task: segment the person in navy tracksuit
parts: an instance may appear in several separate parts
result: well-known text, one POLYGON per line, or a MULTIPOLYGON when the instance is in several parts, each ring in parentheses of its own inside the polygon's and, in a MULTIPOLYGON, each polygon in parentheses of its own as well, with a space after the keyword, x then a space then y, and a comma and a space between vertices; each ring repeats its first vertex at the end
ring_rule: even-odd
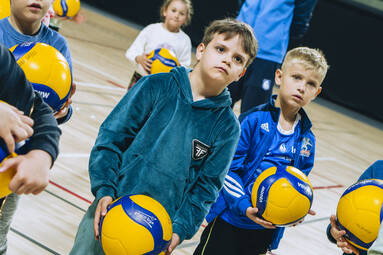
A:
MULTIPOLYGON (((336 225, 336 218, 334 214, 330 218, 330 223, 327 228, 327 236, 330 241, 337 244, 338 247, 344 252, 343 255, 352 254, 367 255, 367 251, 362 250, 355 247, 351 245, 344 240, 343 236, 346 232, 344 230, 340 231, 336 225)), ((383 160, 378 160, 368 167, 360 177, 359 176, 358 182, 367 179, 379 179, 383 180, 383 160)), ((373 249, 374 252, 378 252, 378 250, 383 252, 381 241, 376 241, 381 239, 382 237, 381 235, 374 243, 372 247, 368 250, 371 250, 371 254, 377 254, 372 252, 373 249)))
POLYGON ((278 95, 272 97, 269 103, 254 108, 240 116, 241 126, 241 135, 229 172, 225 178, 224 185, 215 204, 211 208, 206 218, 209 223, 201 237, 201 242, 193 254, 263 254, 272 249, 276 249, 283 234, 284 228, 276 227, 270 223, 261 219, 256 216, 258 209, 251 206, 251 189, 256 178, 265 170, 273 166, 294 166, 308 175, 313 166, 315 149, 315 138, 311 130, 311 123, 302 107, 315 98, 321 91, 321 84, 326 74, 328 66, 324 57, 320 51, 304 47, 300 47, 289 51, 282 66, 282 70, 277 69, 275 81, 280 87, 278 95))
POLYGON ((233 101, 232 106, 241 99, 241 113, 246 111, 255 106, 266 103, 272 94, 275 70, 280 67, 287 50, 290 38, 295 40, 302 38, 308 29, 309 25, 317 0, 242 0, 243 3, 236 19, 250 25, 254 30, 255 35, 259 42, 259 51, 256 58, 249 67, 244 75, 238 82, 234 82, 228 86, 233 101))

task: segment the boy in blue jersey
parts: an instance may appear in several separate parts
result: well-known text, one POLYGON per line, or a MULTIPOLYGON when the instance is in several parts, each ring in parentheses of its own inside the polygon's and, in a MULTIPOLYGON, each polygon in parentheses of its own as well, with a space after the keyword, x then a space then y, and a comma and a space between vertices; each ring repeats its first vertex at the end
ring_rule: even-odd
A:
MULTIPOLYGON (((343 236, 347 233, 343 230, 339 230, 336 224, 336 215, 331 215, 330 219, 330 223, 327 228, 327 236, 330 241, 337 244, 338 247, 342 250, 344 255, 351 254, 363 255, 367 255, 367 252, 363 250, 357 248, 348 243, 343 236)), ((378 160, 366 169, 363 174, 359 177, 358 182, 367 179, 378 179, 383 180, 383 160, 378 160)), ((369 255, 371 250, 377 249, 380 241, 373 245, 369 250, 369 255)), ((372 250, 370 254, 375 254, 372 250)), ((381 247, 381 251, 383 251, 381 247)))
POLYGON ((28 144, 23 146, 24 154, 7 160, 3 162, 0 168, 0 172, 4 172, 11 167, 15 169, 16 173, 9 184, 9 188, 13 193, 5 198, 0 198, 0 255, 5 254, 7 249, 7 241, 6 237, 9 230, 12 217, 16 207, 17 194, 37 194, 43 191, 48 184, 50 170, 58 154, 58 145, 61 132, 54 117, 49 107, 37 93, 35 93, 31 85, 26 79, 24 74, 7 48, 0 44, 0 136, 5 142, 9 151, 14 153, 15 147, 15 142, 20 142, 29 138, 28 144))
MULTIPOLYGON (((11 13, 9 17, 0 20, 0 43, 4 44, 6 47, 10 48, 15 45, 25 42, 41 42, 52 46, 61 52, 66 59, 72 72, 72 63, 69 48, 67 42, 63 36, 49 28, 41 22, 42 20, 52 4, 53 0, 41 0, 37 1, 31 0, 11 0, 10 3, 11 13)), ((65 107, 55 114, 55 117, 60 125, 61 124, 69 120, 72 114, 72 109, 70 105, 71 101, 71 97, 75 91, 75 86, 73 83, 71 94, 68 100, 67 106, 65 107)))
POLYGON ((174 68, 171 72, 145 76, 130 90, 101 125, 99 134, 90 156, 89 170, 92 192, 96 198, 80 223, 73 248, 70 254, 104 254, 98 241, 100 217, 105 215, 107 207, 115 198, 131 194, 143 194, 154 198, 165 207, 173 223, 173 236, 166 254, 170 254, 180 242, 193 236, 198 229, 211 205, 215 201, 229 167, 239 136, 239 125, 230 107, 231 103, 230 95, 226 88, 228 84, 242 76, 246 67, 256 55, 256 40, 250 27, 244 23, 231 19, 226 19, 213 22, 206 30, 202 41, 196 49, 197 64, 192 71, 182 67, 174 68))
POLYGON ((234 254, 238 255, 257 254, 263 254, 272 249, 276 249, 283 233, 283 228, 274 226, 270 223, 257 217, 257 208, 253 208, 251 202, 251 192, 254 181, 261 172, 273 166, 283 165, 296 167, 308 175, 314 164, 315 138, 311 130, 311 123, 302 107, 312 101, 321 91, 321 84, 326 74, 328 67, 326 60, 320 51, 304 47, 300 47, 288 52, 281 68, 276 71, 275 83, 281 87, 277 95, 272 97, 269 103, 253 108, 240 116, 241 126, 241 136, 228 174, 225 178, 224 185, 216 202, 212 207, 206 218, 209 223, 202 234, 200 243, 193 254, 234 254))

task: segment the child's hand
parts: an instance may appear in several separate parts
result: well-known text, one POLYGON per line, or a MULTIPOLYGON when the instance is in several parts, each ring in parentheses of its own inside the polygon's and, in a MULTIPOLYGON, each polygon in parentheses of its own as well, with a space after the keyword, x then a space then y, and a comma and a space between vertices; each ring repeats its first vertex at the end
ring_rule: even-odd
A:
POLYGON ((9 185, 9 189, 13 192, 20 195, 33 193, 32 194, 36 195, 43 191, 48 184, 49 180, 49 170, 52 163, 51 156, 47 152, 40 150, 33 150, 24 155, 18 155, 17 157, 11 158, 3 162, 0 171, 1 172, 5 171, 10 168, 14 168, 16 172, 9 185))
POLYGON ((179 234, 173 233, 171 241, 169 246, 165 254, 166 255, 170 255, 178 245, 180 241, 180 239, 178 235, 179 234))
POLYGON ((135 61, 142 66, 145 71, 149 74, 151 71, 152 60, 151 60, 146 57, 150 54, 141 54, 143 55, 136 56, 135 61))
POLYGON ((69 107, 72 103, 72 96, 75 94, 77 86, 75 82, 73 82, 69 97, 68 98, 67 102, 66 102, 64 107, 54 114, 54 117, 57 119, 59 119, 67 115, 68 113, 69 107))
POLYGON ((272 223, 259 218, 256 215, 258 211, 258 208, 248 207, 246 211, 246 216, 253 221, 258 224, 266 228, 270 229, 274 229, 276 228, 272 223))
POLYGON ((98 240, 99 240, 99 225, 101 217, 104 217, 106 214, 107 210, 107 206, 112 203, 113 199, 111 196, 103 196, 99 201, 95 212, 94 223, 94 229, 95 239, 98 240))
POLYGON ((4 102, 0 102, 0 136, 5 142, 9 152, 14 152, 15 148, 15 142, 19 142, 24 140, 32 136, 33 132, 32 127, 34 123, 32 119, 24 115, 22 111, 19 110, 15 107, 4 102))
POLYGON ((347 242, 343 236, 347 233, 343 230, 339 230, 336 225, 336 219, 335 215, 331 215, 330 219, 331 227, 330 232, 332 236, 336 241, 337 242, 337 246, 342 249, 343 252, 346 253, 350 254, 354 253, 358 255, 360 255, 359 254, 358 250, 347 242))

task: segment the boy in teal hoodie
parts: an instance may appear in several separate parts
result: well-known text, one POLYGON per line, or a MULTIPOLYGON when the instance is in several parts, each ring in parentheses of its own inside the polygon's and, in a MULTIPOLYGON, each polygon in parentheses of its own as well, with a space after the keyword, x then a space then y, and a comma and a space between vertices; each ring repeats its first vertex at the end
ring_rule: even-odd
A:
POLYGON ((98 227, 100 218, 106 214, 107 206, 116 198, 131 194, 143 194, 154 198, 165 207, 173 222, 173 235, 167 253, 171 253, 177 245, 185 239, 190 239, 198 229, 211 205, 215 201, 229 167, 239 136, 239 124, 230 107, 231 99, 226 87, 230 83, 239 79, 256 55, 257 43, 251 28, 244 23, 231 19, 226 19, 213 22, 206 30, 202 41, 196 49, 197 63, 192 71, 181 67, 175 68, 169 73, 162 73, 144 77, 127 93, 103 123, 100 128, 99 134, 90 156, 89 170, 92 192, 96 197, 79 226, 74 245, 70 254, 104 254, 98 241, 98 227))

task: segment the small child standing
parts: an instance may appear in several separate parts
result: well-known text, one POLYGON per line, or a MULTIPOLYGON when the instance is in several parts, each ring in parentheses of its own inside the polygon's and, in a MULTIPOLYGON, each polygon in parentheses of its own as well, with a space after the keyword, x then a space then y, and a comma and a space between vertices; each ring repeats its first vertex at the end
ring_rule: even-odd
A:
MULTIPOLYGON (((49 28, 44 23, 43 25, 42 21, 52 4, 53 0, 44 0, 33 2, 25 0, 10 0, 11 13, 9 17, 0 20, 0 43, 4 44, 6 47, 10 48, 15 45, 26 42, 41 42, 52 46, 62 53, 66 59, 72 72, 72 60, 67 42, 63 36, 49 28)), ((59 124, 64 123, 69 120, 72 114, 72 109, 70 105, 71 101, 70 97, 68 100, 67 106, 65 107, 55 114, 55 116, 59 124)), ((73 82, 72 86, 71 97, 75 91, 75 86, 73 82)))
POLYGON ((247 66, 255 56, 257 43, 251 28, 244 23, 230 19, 214 21, 206 30, 202 41, 196 49, 197 64, 192 71, 182 67, 176 67, 168 73, 160 73, 143 77, 136 86, 132 87, 102 124, 90 157, 89 172, 92 192, 96 198, 80 223, 71 255, 104 254, 98 240, 100 218, 106 214, 107 206, 115 199, 124 195, 143 194, 154 198, 164 206, 173 223, 173 235, 167 254, 171 253, 180 242, 193 236, 199 227, 222 186, 239 137, 239 124, 230 107, 231 100, 226 86, 243 75, 247 66))
MULTIPOLYGON (((251 206, 251 191, 255 180, 263 171, 273 166, 294 166, 308 175, 314 165, 315 138, 311 130, 311 122, 302 107, 311 102, 321 91, 321 84, 326 74, 328 67, 326 60, 320 51, 304 47, 299 47, 288 52, 282 65, 282 69, 277 69, 275 76, 275 83, 280 86, 278 95, 272 96, 269 103, 255 107, 240 116, 241 126, 241 136, 228 174, 225 178, 224 185, 215 204, 211 208, 206 218, 209 223, 204 230, 199 244, 194 253, 195 255, 202 254, 208 255, 225 254, 248 255, 265 254, 267 250, 276 249, 283 234, 284 228, 278 227, 256 216, 258 209, 251 206)), ((309 214, 315 214, 310 209, 309 214)))
POLYGON ((191 41, 188 35, 181 30, 181 27, 185 26, 190 23, 193 12, 192 4, 190 0, 164 0, 164 1, 160 10, 160 15, 163 22, 149 25, 141 31, 133 43, 126 52, 126 58, 137 65, 136 69, 131 80, 129 87, 130 89, 141 77, 150 73, 151 65, 152 61, 146 58, 152 50, 160 48, 166 48, 174 53, 182 66, 188 67, 191 63, 191 41))

